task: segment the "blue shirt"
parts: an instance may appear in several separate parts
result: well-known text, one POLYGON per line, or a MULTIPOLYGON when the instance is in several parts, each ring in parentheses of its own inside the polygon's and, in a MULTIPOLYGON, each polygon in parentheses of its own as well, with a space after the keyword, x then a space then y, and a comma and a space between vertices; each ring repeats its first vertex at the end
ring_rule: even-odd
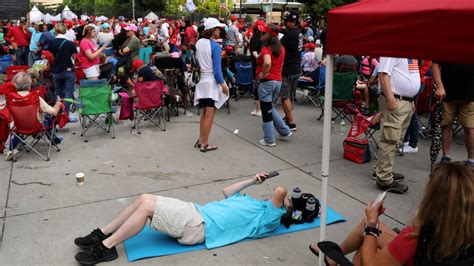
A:
POLYGON ((205 223, 205 244, 208 249, 216 248, 237 242, 246 238, 260 238, 266 236, 278 228, 281 220, 281 216, 286 212, 283 206, 280 208, 275 207, 271 201, 256 200, 246 195, 241 195, 238 193, 221 201, 211 202, 203 206, 196 204, 195 206, 202 216, 205 223))
POLYGON ((29 48, 30 51, 36 51, 38 49, 37 44, 40 39, 42 32, 38 32, 32 27, 30 27, 29 30, 32 34, 30 43, 29 48))

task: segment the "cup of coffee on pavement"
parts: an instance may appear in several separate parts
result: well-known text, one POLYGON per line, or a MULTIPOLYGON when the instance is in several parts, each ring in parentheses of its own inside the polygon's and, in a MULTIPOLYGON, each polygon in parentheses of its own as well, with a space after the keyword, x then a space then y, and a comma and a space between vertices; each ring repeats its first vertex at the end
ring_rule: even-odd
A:
POLYGON ((78 185, 81 186, 84 184, 85 180, 85 174, 83 173, 77 173, 76 176, 76 180, 78 185))

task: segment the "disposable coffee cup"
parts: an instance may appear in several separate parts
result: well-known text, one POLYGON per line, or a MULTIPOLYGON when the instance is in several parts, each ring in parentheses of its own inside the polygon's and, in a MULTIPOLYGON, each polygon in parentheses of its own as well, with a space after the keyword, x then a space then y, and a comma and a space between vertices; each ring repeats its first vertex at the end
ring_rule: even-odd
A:
POLYGON ((83 185, 85 181, 85 177, 84 173, 77 173, 76 176, 76 180, 78 185, 81 186, 83 185))

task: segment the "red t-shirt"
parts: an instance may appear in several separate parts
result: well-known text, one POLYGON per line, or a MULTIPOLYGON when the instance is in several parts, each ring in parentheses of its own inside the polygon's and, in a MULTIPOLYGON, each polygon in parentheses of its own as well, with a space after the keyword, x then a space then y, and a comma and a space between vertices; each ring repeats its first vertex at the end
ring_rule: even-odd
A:
POLYGON ((271 66, 267 76, 263 79, 268 80, 274 80, 281 81, 282 79, 282 69, 284 61, 285 55, 285 50, 283 46, 281 46, 281 52, 279 56, 280 57, 274 57, 270 48, 268 47, 262 47, 262 50, 260 56, 256 59, 257 65, 256 72, 257 76, 262 72, 263 68, 263 62, 264 62, 263 58, 266 54, 271 56, 271 66))
POLYGON ((96 52, 97 48, 95 44, 90 40, 85 38, 83 38, 80 43, 80 52, 78 56, 80 57, 80 62, 82 62, 81 67, 82 69, 86 69, 92 66, 100 64, 100 60, 99 56, 98 56, 92 60, 89 60, 84 51, 91 50, 92 53, 96 52))
POLYGON ((418 242, 418 237, 410 235, 415 231, 415 227, 406 227, 401 231, 399 235, 392 240, 388 245, 388 251, 400 264, 410 266, 414 266, 414 258, 418 242))

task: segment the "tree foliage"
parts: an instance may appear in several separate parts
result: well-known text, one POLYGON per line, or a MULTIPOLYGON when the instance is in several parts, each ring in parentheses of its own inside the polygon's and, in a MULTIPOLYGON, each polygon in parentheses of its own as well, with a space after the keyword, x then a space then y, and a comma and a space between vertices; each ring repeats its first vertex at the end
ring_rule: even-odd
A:
POLYGON ((356 0, 308 0, 305 5, 304 9, 305 13, 309 14, 316 20, 320 20, 325 18, 326 14, 329 10, 339 6, 351 3, 356 2, 356 0))

